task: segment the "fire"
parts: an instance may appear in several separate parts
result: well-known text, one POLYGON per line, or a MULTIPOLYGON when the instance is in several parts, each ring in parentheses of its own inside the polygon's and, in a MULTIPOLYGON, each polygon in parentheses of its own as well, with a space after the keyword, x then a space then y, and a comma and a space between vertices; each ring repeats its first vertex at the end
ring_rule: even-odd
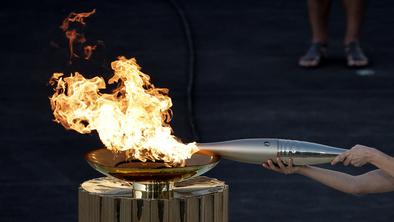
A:
POLYGON ((85 58, 86 60, 90 59, 90 56, 91 58, 93 52, 96 48, 96 45, 92 46, 90 45, 86 45, 88 46, 84 46, 84 50, 85 58))
MULTIPOLYGON (((81 44, 85 44, 86 40, 86 39, 83 33, 79 33, 76 28, 70 24, 77 24, 83 27, 84 26, 86 25, 85 19, 94 14, 96 11, 94 8, 92 11, 88 12, 79 13, 71 12, 68 16, 68 17, 64 19, 60 27, 65 33, 65 35, 68 40, 70 57, 69 58, 70 63, 71 63, 73 58, 79 58, 80 56, 75 52, 74 47, 77 43, 81 44)), ((85 45, 84 47, 83 45, 84 57, 85 59, 89 59, 91 57, 92 53, 96 48, 96 45, 85 45)))
POLYGON ((184 166, 184 160, 190 158, 198 149, 195 143, 184 144, 175 137, 169 124, 172 116, 170 108, 172 104, 171 98, 167 94, 169 90, 162 88, 156 88, 150 81, 150 77, 142 72, 135 59, 128 59, 121 57, 110 64, 115 73, 107 84, 119 84, 111 93, 103 93, 99 91, 107 88, 103 78, 97 76, 88 80, 79 73, 66 77, 61 73, 54 73, 50 81, 54 88, 54 93, 50 99, 51 107, 56 121, 67 129, 71 129, 83 134, 90 133, 94 130, 98 132, 100 139, 108 149, 115 152, 126 151, 130 157, 144 161, 162 160, 170 166, 184 166))

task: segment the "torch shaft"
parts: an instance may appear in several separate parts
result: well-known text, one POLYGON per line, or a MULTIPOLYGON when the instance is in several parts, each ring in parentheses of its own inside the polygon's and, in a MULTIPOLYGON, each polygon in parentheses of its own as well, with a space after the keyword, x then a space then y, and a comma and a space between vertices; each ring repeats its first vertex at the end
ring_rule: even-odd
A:
POLYGON ((277 139, 255 138, 257 139, 244 139, 210 143, 201 143, 197 144, 198 148, 202 150, 208 150, 221 156, 222 158, 246 163, 257 164, 261 164, 271 159, 271 160, 275 161, 278 156, 286 163, 290 157, 295 165, 307 165, 329 163, 338 155, 347 150, 345 149, 328 146, 320 144, 300 141, 293 140, 277 139))

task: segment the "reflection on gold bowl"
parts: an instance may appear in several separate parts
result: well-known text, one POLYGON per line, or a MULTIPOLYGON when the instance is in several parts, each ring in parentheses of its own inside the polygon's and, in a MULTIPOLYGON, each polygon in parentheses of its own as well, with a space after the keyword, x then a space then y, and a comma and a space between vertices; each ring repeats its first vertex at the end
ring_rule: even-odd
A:
POLYGON ((127 160, 125 152, 114 153, 107 149, 101 148, 102 149, 93 150, 85 154, 85 158, 92 167, 98 171, 106 175, 130 182, 147 183, 170 183, 188 179, 203 174, 216 166, 220 158, 212 152, 200 150, 189 159, 187 159, 184 167, 166 167, 163 162, 142 162, 138 160, 127 160))

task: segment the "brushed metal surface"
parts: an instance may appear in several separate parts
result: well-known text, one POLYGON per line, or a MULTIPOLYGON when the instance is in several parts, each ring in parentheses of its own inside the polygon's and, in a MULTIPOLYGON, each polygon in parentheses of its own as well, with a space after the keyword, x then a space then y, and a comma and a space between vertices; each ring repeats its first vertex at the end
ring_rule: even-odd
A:
POLYGON ((273 160, 275 162, 277 157, 279 157, 286 163, 290 157, 295 165, 311 165, 331 162, 335 157, 345 151, 346 149, 328 146, 320 144, 301 141, 281 139, 261 138, 254 138, 252 139, 244 139, 227 141, 212 143, 201 143, 197 144, 199 149, 213 152, 221 156, 222 158, 246 163, 257 164, 261 164, 269 160, 273 160))

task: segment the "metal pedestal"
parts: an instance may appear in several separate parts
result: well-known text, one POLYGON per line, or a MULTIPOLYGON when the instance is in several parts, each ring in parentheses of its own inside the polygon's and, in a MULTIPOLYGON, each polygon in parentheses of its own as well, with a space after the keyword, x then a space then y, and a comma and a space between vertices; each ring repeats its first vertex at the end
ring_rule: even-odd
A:
POLYGON ((105 177, 87 181, 80 186, 79 191, 79 222, 165 222, 228 222, 228 186, 221 181, 206 177, 197 177, 180 183, 176 183, 171 191, 164 191, 158 194, 152 195, 140 191, 136 192, 132 189, 132 185, 126 183, 109 177, 105 177))

